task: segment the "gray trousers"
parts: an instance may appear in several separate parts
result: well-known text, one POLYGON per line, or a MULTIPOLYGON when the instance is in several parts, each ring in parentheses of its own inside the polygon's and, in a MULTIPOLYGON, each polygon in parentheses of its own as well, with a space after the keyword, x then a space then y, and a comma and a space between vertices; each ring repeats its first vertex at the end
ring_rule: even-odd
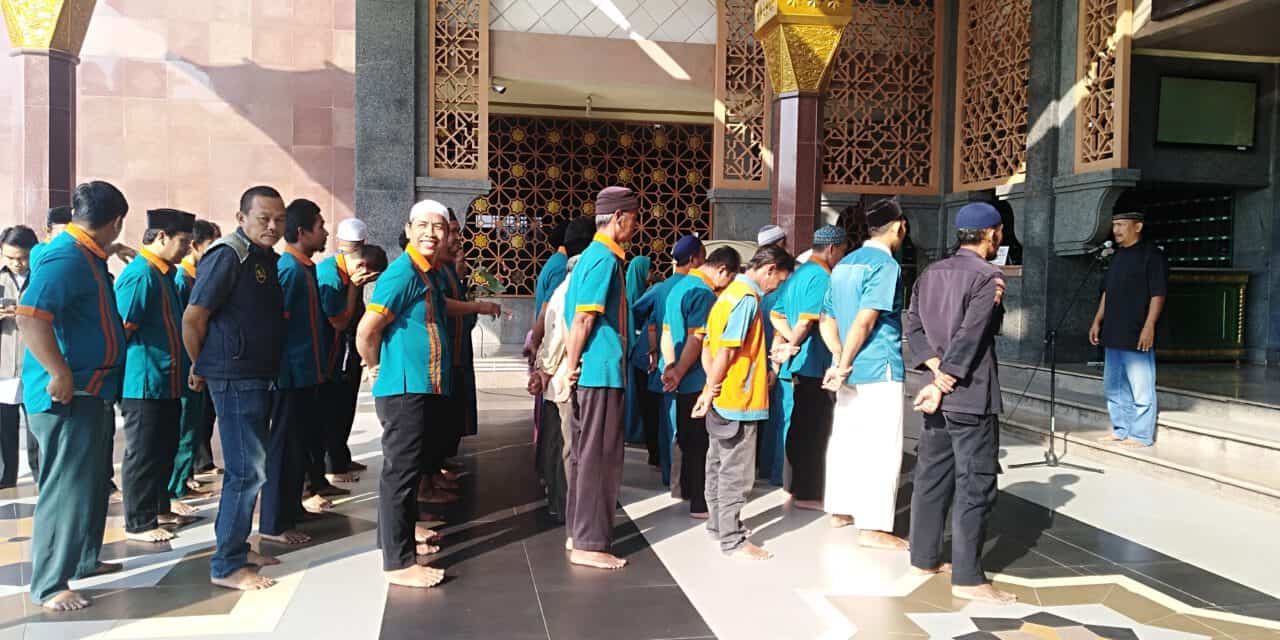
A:
POLYGON ((579 387, 574 397, 572 424, 570 465, 568 471, 568 493, 566 507, 566 525, 572 535, 574 548, 581 551, 608 552, 613 541, 613 521, 621 484, 624 459, 623 437, 624 419, 624 390, 620 388, 593 388, 579 387))
POLYGON ((759 423, 728 421, 711 409, 706 418, 710 435, 706 461, 705 496, 709 516, 707 527, 710 534, 720 542, 722 553, 731 553, 747 542, 746 530, 740 518, 741 511, 754 485, 755 476, 756 434, 759 423), (736 431, 731 437, 721 437, 714 432, 723 430, 710 428, 713 423, 718 427, 737 425, 736 431))

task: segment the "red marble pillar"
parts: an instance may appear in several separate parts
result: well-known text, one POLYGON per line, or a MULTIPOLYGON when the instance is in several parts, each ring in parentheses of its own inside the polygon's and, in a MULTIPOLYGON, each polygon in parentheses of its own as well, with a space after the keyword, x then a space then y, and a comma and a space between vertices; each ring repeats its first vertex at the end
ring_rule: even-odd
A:
POLYGON ((47 209, 53 206, 70 205, 76 175, 75 160, 76 69, 79 58, 54 50, 15 49, 11 54, 16 57, 17 90, 12 112, 14 120, 14 166, 15 170, 14 217, 37 229, 43 228, 47 209))
POLYGON ((795 255, 810 247, 815 229, 823 182, 821 172, 823 113, 820 94, 790 92, 779 95, 774 102, 773 168, 771 189, 773 193, 772 219, 787 233, 787 249, 795 255))

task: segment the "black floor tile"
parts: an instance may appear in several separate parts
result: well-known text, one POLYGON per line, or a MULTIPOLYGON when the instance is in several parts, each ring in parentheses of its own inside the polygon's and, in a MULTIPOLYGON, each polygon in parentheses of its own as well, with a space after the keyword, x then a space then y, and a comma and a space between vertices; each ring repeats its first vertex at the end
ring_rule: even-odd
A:
MULTIPOLYGON (((1221 607, 1224 611, 1252 617, 1261 618, 1276 621, 1280 621, 1280 602, 1275 601, 1265 604, 1260 604, 1250 605, 1221 607)), ((1280 632, 1276 635, 1280 636, 1280 632)))
POLYGON ((540 596, 551 640, 648 640, 710 636, 714 635, 679 587, 648 587, 628 590, 624 592, 608 591, 565 591, 543 592, 540 596))
POLYGON ((1194 566, 1180 562, 1166 562, 1145 564, 1125 564, 1125 568, 1146 578, 1166 584, 1197 597, 1217 606, 1240 606, 1262 604, 1277 604, 1275 599, 1263 593, 1194 566))
POLYGON ((555 591, 581 592, 586 591, 610 592, 643 587, 664 586, 675 586, 675 580, 633 524, 622 515, 615 529, 615 543, 612 552, 628 561, 628 565, 620 571, 610 572, 570 564, 564 548, 565 533, 563 528, 546 531, 527 542, 533 575, 540 593, 555 591))

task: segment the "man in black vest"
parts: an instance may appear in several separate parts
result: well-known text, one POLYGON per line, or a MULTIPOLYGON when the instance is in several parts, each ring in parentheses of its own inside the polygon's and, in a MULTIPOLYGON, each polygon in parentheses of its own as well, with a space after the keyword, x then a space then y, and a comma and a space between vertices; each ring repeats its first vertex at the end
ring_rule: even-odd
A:
POLYGON ((283 199, 274 188, 261 186, 247 190, 240 200, 237 231, 214 243, 206 252, 183 319, 183 341, 193 363, 189 384, 196 391, 208 386, 218 415, 225 470, 223 489, 215 529, 217 544, 211 563, 211 583, 231 589, 256 590, 272 586, 275 582, 258 574, 258 568, 279 561, 252 551, 248 543, 255 503, 265 480, 266 441, 271 411, 272 387, 280 366, 284 329, 283 295, 277 274, 277 255, 272 249, 283 233, 286 215, 283 199))

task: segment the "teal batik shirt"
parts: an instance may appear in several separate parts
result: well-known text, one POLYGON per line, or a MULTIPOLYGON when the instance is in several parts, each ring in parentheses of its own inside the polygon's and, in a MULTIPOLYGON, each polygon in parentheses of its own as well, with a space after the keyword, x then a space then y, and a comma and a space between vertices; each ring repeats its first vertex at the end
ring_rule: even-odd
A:
POLYGON ((387 317, 389 321, 384 330, 380 354, 380 367, 372 391, 374 398, 408 394, 447 395, 451 394, 450 363, 445 299, 436 279, 432 274, 432 264, 410 245, 378 279, 367 310, 387 317))
POLYGON ((172 278, 175 268, 145 249, 139 250, 139 256, 127 265, 114 284, 118 308, 127 336, 126 356, 122 395, 125 399, 164 400, 180 399, 185 386, 190 365, 182 343, 181 324, 182 303, 172 278))
POLYGON ((280 370, 276 385, 282 389, 296 389, 318 385, 325 381, 328 361, 328 343, 325 329, 330 323, 321 308, 315 265, 310 258, 287 244, 277 263, 279 281, 283 292, 286 330, 280 370))
MULTIPOLYGON (((17 309, 17 314, 40 318, 52 323, 57 344, 71 370, 76 391, 112 402, 119 397, 125 358, 125 336, 106 262, 107 256, 88 234, 72 224, 67 231, 47 243, 32 265, 30 280, 17 309)), ((22 374, 25 410, 29 413, 39 413, 51 410, 53 403, 46 390, 51 376, 28 349, 25 355, 22 374)))
POLYGON ((814 257, 797 269, 782 287, 778 302, 772 311, 773 316, 782 315, 793 328, 803 319, 811 322, 810 328, 799 346, 800 350, 781 369, 781 378, 791 379, 793 375, 801 375, 810 378, 822 378, 831 363, 832 356, 821 336, 819 322, 830 283, 830 267, 819 258, 814 257))
MULTIPOLYGON (((690 337, 706 335, 708 315, 717 298, 711 280, 700 270, 695 269, 672 288, 667 297, 663 316, 663 331, 671 334, 675 358, 679 360, 690 337)), ((682 378, 676 390, 679 394, 701 393, 706 383, 706 375, 700 356, 682 378)), ((660 362, 659 370, 665 371, 668 364, 663 357, 660 362)))
POLYGON ((574 315, 580 311, 598 314, 582 351, 581 370, 578 386, 589 388, 625 388, 626 347, 628 316, 629 312, 625 298, 624 276, 622 271, 623 249, 606 236, 597 233, 594 240, 582 254, 570 277, 565 303, 565 318, 568 326, 572 326, 574 315))

